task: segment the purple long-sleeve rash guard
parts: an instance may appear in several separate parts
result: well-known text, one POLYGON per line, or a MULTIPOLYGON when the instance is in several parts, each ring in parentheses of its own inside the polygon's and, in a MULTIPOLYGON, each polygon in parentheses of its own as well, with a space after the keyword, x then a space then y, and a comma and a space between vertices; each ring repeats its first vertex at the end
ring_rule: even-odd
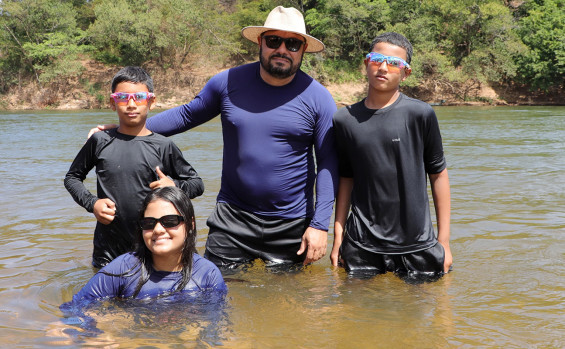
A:
POLYGON ((264 82, 260 76, 260 63, 256 62, 227 70, 212 77, 199 94, 190 103, 168 110, 148 119, 147 125, 150 130, 169 136, 195 127, 221 114, 224 147, 221 188, 217 200, 228 203, 255 214, 289 219, 303 217, 312 218, 310 226, 317 229, 328 230, 337 186, 337 158, 335 149, 332 118, 337 107, 329 91, 311 77, 299 70, 289 84, 282 86, 273 86, 264 82), (314 184, 316 197, 314 207, 314 184))

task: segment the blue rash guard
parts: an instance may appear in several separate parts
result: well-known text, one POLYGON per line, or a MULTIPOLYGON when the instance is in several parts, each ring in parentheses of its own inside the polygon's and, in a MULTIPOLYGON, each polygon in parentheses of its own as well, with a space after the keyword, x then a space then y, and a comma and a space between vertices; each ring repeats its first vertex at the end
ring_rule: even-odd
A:
MULTIPOLYGON (((132 298, 141 274, 138 268, 139 260, 132 252, 119 256, 95 274, 85 286, 73 297, 72 301, 61 305, 61 309, 65 311, 73 307, 81 308, 97 300, 113 298, 132 298), (126 274, 124 276, 113 276, 105 274, 104 272, 116 275, 126 274)), ((222 294, 227 293, 227 287, 218 268, 213 263, 194 253, 191 279, 184 289, 197 295, 207 292, 214 292, 222 294)), ((175 290, 182 277, 180 272, 153 271, 149 279, 142 287, 139 293, 135 298, 140 299, 150 298, 169 293, 175 290)))
POLYGON ((212 77, 199 94, 190 103, 163 112, 148 119, 147 126, 152 131, 168 136, 182 132, 204 123, 221 114, 224 147, 221 187, 217 201, 231 204, 254 214, 285 219, 311 218, 310 227, 328 231, 337 185, 337 159, 334 141, 332 118, 337 107, 329 91, 311 77, 299 70, 291 82, 283 86, 273 86, 264 82, 260 76, 260 63, 256 62, 227 70, 212 77), (314 208, 314 184, 316 199, 314 208))

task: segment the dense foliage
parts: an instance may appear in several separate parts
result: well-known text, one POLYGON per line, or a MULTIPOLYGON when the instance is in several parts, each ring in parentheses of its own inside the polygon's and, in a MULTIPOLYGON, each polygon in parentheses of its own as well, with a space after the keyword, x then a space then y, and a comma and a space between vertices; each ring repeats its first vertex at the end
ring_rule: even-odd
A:
POLYGON ((206 64, 236 64, 255 57, 257 49, 239 36, 241 28, 248 25, 261 25, 271 9, 278 5, 294 6, 304 13, 309 32, 324 42, 328 48, 321 54, 307 55, 303 68, 324 82, 356 79, 360 77, 359 66, 374 36, 385 31, 397 31, 408 37, 414 45, 413 74, 410 84, 415 85, 430 80, 465 83, 474 82, 515 82, 544 90, 563 86, 565 73, 565 0, 303 0, 286 1, 264 0, 0 0, 0 93, 31 77, 41 84, 77 76, 82 69, 81 60, 92 59, 105 63, 119 65, 154 63, 165 69, 175 69, 188 62, 186 57, 205 57, 206 64))

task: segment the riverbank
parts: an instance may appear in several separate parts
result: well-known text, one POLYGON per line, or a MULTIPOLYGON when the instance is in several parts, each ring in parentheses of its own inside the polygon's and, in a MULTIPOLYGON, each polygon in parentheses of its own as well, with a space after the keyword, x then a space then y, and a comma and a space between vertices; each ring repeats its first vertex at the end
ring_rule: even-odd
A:
MULTIPOLYGON (((34 81, 23 82, 5 94, 0 95, 0 110, 26 110, 49 109, 63 110, 102 109, 109 107, 108 102, 111 80, 116 71, 116 67, 109 67, 93 61, 84 61, 84 70, 82 76, 41 85, 34 81)), ((498 105, 565 105, 565 92, 561 89, 549 92, 537 91, 533 92, 522 86, 497 85, 489 86, 485 84, 472 83, 460 84, 429 79, 419 86, 410 88, 402 87, 401 90, 406 94, 434 105, 464 105, 475 106, 498 105)), ((148 69, 153 76, 157 101, 156 108, 166 109, 183 104, 193 99, 210 77, 222 70, 199 67, 186 67, 180 71, 164 70, 158 68, 148 69)), ((354 104, 365 96, 367 85, 363 78, 358 81, 338 84, 334 83, 325 84, 339 106, 354 104)))

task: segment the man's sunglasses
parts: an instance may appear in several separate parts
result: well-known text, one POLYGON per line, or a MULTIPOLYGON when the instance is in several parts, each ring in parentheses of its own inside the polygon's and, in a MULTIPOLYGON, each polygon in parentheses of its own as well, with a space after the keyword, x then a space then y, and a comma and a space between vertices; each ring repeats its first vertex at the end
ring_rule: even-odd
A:
POLYGON ((179 215, 166 215, 159 218, 145 217, 141 219, 140 225, 143 230, 151 230, 155 227, 158 221, 164 228, 172 228, 178 226, 185 219, 179 215))
POLYGON ((400 58, 392 56, 386 56, 376 52, 371 52, 366 55, 366 60, 374 63, 379 66, 386 61, 388 68, 398 72, 402 69, 407 68, 405 69, 410 69, 410 65, 405 61, 400 58))
POLYGON ((117 92, 110 95, 112 97, 116 105, 124 106, 128 104, 130 99, 133 99, 136 105, 146 105, 149 99, 156 97, 153 93, 149 92, 126 93, 122 92, 117 92))
POLYGON ((266 46, 271 49, 278 49, 284 41, 287 50, 293 52, 299 51, 301 47, 305 42, 301 40, 294 38, 283 38, 279 36, 273 35, 266 35, 262 37, 265 42, 266 46))

